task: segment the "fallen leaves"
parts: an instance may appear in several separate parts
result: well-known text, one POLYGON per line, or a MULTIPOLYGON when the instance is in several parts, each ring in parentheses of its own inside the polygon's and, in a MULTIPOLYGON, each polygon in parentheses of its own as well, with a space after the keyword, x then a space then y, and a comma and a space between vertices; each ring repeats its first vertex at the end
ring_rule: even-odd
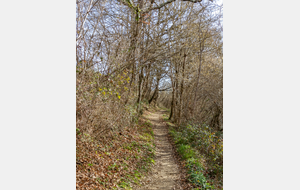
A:
MULTIPOLYGON (((150 153, 147 148, 144 147, 147 142, 140 137, 143 132, 139 131, 135 128, 131 127, 126 129, 120 133, 113 139, 107 139, 106 141, 88 140, 90 137, 87 135, 77 134, 76 149, 76 189, 80 190, 111 189, 118 187, 118 184, 124 181, 130 181, 127 176, 134 176, 136 170, 138 170, 141 166, 143 161, 139 158, 145 158, 149 157, 150 153)), ((149 127, 150 126, 138 126, 142 129, 149 127)))

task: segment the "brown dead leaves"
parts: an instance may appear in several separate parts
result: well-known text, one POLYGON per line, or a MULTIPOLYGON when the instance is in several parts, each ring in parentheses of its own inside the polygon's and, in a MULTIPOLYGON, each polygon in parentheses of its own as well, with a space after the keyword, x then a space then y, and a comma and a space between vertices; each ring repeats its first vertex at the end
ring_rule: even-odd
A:
MULTIPOLYGON (((110 189, 117 188, 119 183, 123 181, 128 181, 128 175, 134 175, 135 171, 138 170, 143 158, 148 157, 149 152, 142 146, 145 144, 144 139, 140 138, 142 131, 138 131, 137 128, 132 127, 124 130, 120 133, 116 134, 112 138, 105 141, 96 141, 89 136, 84 134, 76 134, 76 189, 79 190, 110 189)), ((148 126, 138 126, 142 129, 148 126)))

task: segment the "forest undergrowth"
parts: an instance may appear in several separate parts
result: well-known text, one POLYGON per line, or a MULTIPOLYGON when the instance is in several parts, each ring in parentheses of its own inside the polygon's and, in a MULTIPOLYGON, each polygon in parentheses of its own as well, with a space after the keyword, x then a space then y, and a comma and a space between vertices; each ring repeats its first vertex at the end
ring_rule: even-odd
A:
POLYGON ((164 118, 169 128, 169 133, 172 138, 175 148, 181 159, 181 164, 186 168, 188 181, 195 190, 204 189, 223 189, 223 133, 218 130, 214 130, 206 124, 185 123, 180 125, 176 125, 169 122, 165 114, 164 118))
POLYGON ((76 149, 76 189, 100 189, 132 189, 132 185, 138 185, 142 176, 146 174, 154 163, 154 153, 155 147, 152 127, 150 122, 145 119, 142 116, 134 125, 126 128, 121 132, 104 141, 103 140, 99 141, 87 134, 81 132, 78 128, 76 134, 76 142, 77 140, 76 149))

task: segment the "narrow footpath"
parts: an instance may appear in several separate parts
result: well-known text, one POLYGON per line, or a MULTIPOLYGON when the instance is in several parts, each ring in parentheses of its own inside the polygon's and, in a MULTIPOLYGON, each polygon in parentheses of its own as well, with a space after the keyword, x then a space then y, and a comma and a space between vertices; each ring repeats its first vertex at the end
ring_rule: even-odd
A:
POLYGON ((167 137, 168 133, 167 127, 162 118, 163 111, 159 111, 155 113, 150 113, 152 114, 146 117, 149 119, 153 125, 153 128, 156 147, 156 153, 155 164, 153 168, 152 173, 144 179, 142 183, 142 187, 138 188, 138 190, 174 190, 181 189, 179 181, 180 181, 180 171, 178 166, 175 161, 174 155, 174 151, 167 137))

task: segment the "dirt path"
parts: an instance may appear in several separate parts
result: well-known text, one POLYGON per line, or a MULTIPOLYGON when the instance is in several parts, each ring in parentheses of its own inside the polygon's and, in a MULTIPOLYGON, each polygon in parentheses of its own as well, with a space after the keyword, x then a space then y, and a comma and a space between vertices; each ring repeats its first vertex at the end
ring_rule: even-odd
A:
POLYGON ((156 151, 155 166, 154 166, 151 174, 145 178, 143 183, 143 187, 137 189, 139 190, 168 190, 181 189, 179 183, 180 175, 180 171, 178 166, 175 161, 174 157, 174 153, 171 145, 167 137, 168 131, 166 125, 162 121, 162 116, 163 112, 161 111, 155 113, 151 113, 151 115, 146 117, 153 123, 154 138, 155 136, 156 151))

